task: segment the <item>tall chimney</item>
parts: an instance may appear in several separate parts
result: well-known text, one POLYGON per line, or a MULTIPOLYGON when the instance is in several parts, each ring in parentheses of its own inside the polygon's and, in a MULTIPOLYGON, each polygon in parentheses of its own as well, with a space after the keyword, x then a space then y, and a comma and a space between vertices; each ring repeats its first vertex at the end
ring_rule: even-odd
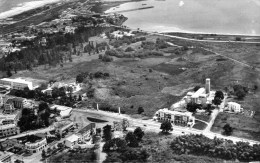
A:
POLYGON ((206 94, 210 93, 210 78, 207 78, 206 81, 205 90, 206 88, 206 94))
POLYGON ((121 113, 120 108, 119 106, 118 110, 119 116, 121 113))
POLYGON ((97 102, 97 110, 99 110, 99 106, 97 102))

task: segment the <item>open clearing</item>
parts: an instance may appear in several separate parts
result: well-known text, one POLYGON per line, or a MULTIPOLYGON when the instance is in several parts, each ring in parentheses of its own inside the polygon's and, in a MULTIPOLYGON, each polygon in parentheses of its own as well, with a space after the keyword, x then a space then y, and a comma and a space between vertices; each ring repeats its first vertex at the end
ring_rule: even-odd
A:
MULTIPOLYGON (((184 94, 197 85, 204 86, 205 78, 211 78, 212 89, 221 90, 236 83, 246 86, 259 85, 260 81, 260 75, 258 71, 249 68, 206 51, 196 47, 201 46, 216 52, 259 67, 260 46, 229 43, 197 43, 190 41, 185 41, 174 39, 168 39, 166 40, 180 46, 186 45, 195 47, 188 50, 183 50, 178 53, 174 51, 176 47, 171 50, 160 50, 165 56, 151 56, 144 58, 117 58, 112 62, 103 62, 99 60, 97 54, 89 56, 85 52, 82 57, 77 56, 73 56, 73 62, 66 62, 63 67, 39 67, 34 69, 33 72, 27 71, 18 72, 15 77, 20 76, 46 80, 55 79, 65 82, 74 82, 76 75, 82 72, 108 72, 111 77, 104 79, 96 79, 92 81, 93 87, 96 89, 94 98, 88 101, 103 103, 108 103, 115 107, 119 107, 127 114, 137 117, 152 117, 156 110, 165 107, 169 107, 175 102, 181 99, 184 94), (136 116, 138 107, 143 107, 145 112, 140 116, 136 116)), ((260 117, 259 112, 260 100, 260 93, 259 89, 248 94, 243 101, 239 101, 244 109, 250 109, 256 111, 257 113, 252 120, 234 115, 226 115, 220 114, 217 118, 212 130, 215 132, 221 132, 221 128, 226 121, 235 127, 234 135, 249 138, 254 137, 257 131, 259 135, 260 117), (227 120, 223 120, 226 116, 227 120)), ((155 41, 157 37, 153 36, 146 36, 148 40, 155 41)))

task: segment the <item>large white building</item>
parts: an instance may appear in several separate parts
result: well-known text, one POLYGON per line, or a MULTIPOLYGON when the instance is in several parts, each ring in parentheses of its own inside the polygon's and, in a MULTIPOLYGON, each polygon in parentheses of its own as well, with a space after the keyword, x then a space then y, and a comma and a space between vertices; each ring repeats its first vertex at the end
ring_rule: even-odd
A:
POLYGON ((31 81, 27 81, 23 79, 19 78, 13 79, 7 78, 4 78, 0 79, 0 85, 6 86, 12 88, 10 89, 25 90, 23 89, 27 87, 31 90, 32 90, 36 87, 33 87, 33 83, 31 81))
POLYGON ((235 102, 228 102, 227 107, 228 111, 235 112, 235 113, 239 113, 243 111, 243 108, 241 108, 241 105, 235 102))
POLYGON ((215 95, 215 91, 211 91, 210 84, 210 79, 207 78, 206 81, 205 88, 203 88, 203 87, 199 89, 195 92, 188 92, 186 96, 184 98, 185 102, 187 103, 191 102, 199 104, 212 104, 212 100, 214 99, 215 95))
POLYGON ((58 105, 54 105, 49 108, 52 110, 57 109, 55 110, 59 111, 60 117, 63 118, 69 117, 71 115, 72 109, 71 107, 64 106, 58 105))
POLYGON ((38 139, 32 142, 26 142, 25 145, 25 149, 29 150, 32 153, 36 153, 40 152, 46 148, 47 146, 47 141, 44 135, 42 134, 38 134, 34 136, 38 138, 38 139))
POLYGON ((8 124, 0 126, 0 137, 5 137, 18 134, 20 133, 20 131, 19 127, 16 126, 16 124, 8 124))
POLYGON ((169 110, 166 108, 162 109, 161 109, 156 112, 154 117, 153 118, 154 120, 159 121, 168 121, 175 125, 181 125, 191 127, 195 124, 195 117, 191 115, 193 114, 191 112, 187 112, 175 111, 169 110))

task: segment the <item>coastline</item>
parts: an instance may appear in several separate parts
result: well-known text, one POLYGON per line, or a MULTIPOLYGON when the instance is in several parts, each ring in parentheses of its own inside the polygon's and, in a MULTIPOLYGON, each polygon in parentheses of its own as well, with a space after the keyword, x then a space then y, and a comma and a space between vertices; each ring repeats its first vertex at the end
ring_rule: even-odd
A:
POLYGON ((21 4, 23 5, 18 5, 15 7, 14 7, 11 9, 0 13, 0 19, 6 19, 23 13, 37 8, 42 7, 46 5, 47 5, 60 2, 64 0, 40 0, 42 1, 37 1, 25 2, 21 4))
MULTIPOLYGON (((222 33, 216 33, 198 32, 186 31, 181 29, 179 30, 173 30, 172 27, 162 29, 162 31, 153 31, 158 33, 174 35, 176 36, 181 35, 185 35, 185 37, 190 38, 194 37, 195 36, 205 35, 209 35, 213 36, 214 35, 226 37, 260 37, 260 35, 246 34, 242 34, 222 33)), ((115 7, 117 7, 123 4, 131 2, 146 1, 144 0, 102 0, 101 3, 95 3, 91 10, 92 11, 99 13, 105 13, 111 9, 115 7)), ((48 5, 62 2, 64 0, 46 0, 44 1, 35 1, 29 2, 25 2, 25 4, 35 4, 33 3, 37 2, 37 5, 32 6, 28 5, 28 8, 21 10, 20 9, 16 11, 12 9, 8 11, 1 13, 0 14, 0 19, 1 21, 1 16, 8 12, 12 13, 7 17, 15 17, 26 13, 41 7, 48 6, 48 5)), ((18 8, 23 8, 23 6, 19 6, 18 8)))

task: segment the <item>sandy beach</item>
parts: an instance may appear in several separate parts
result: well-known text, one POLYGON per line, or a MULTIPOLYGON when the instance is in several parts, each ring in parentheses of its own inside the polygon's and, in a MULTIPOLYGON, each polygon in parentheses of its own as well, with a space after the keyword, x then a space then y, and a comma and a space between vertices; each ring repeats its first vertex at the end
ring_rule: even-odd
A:
POLYGON ((4 19, 21 13, 35 8, 43 6, 47 4, 56 3, 60 1, 63 1, 61 0, 38 0, 40 1, 35 1, 20 3, 22 4, 17 4, 17 6, 12 8, 11 10, 5 11, 0 13, 0 19, 4 19))

